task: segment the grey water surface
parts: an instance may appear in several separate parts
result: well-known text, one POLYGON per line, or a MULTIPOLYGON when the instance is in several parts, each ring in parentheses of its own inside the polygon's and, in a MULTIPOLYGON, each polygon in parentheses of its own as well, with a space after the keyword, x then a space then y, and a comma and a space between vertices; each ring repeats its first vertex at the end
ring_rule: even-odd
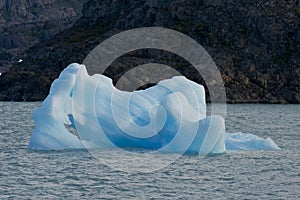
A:
MULTIPOLYGON (((42 151, 33 151, 28 149, 28 144, 34 125, 31 116, 32 111, 42 103, 28 103, 0 102, 0 199, 300 199, 300 105, 273 105, 247 104, 227 105, 227 111, 226 126, 227 132, 237 132, 252 133, 261 137, 271 137, 282 150, 274 151, 258 151, 230 152, 217 156, 209 156, 204 158, 197 156, 183 156, 167 167, 152 173, 128 173, 112 169, 100 163, 86 150, 42 151)), ((119 158, 115 162, 126 162, 119 158)))

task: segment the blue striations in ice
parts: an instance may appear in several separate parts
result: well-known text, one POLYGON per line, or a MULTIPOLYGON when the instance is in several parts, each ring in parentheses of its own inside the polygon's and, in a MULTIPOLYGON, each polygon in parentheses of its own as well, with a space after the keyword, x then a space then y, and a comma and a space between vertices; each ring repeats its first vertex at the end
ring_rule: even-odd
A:
POLYGON ((160 153, 212 154, 223 153, 227 150, 273 150, 279 148, 270 138, 263 139, 251 134, 236 133, 232 134, 225 133, 225 123, 223 118, 219 116, 206 116, 205 90, 202 86, 181 76, 161 81, 156 85, 147 89, 132 92, 122 91, 114 87, 111 79, 103 75, 98 74, 89 76, 84 65, 71 64, 61 72, 60 76, 52 84, 49 95, 44 101, 41 107, 36 109, 33 113, 33 119, 35 123, 35 127, 29 143, 29 148, 40 150, 79 149, 83 148, 94 149, 119 148, 137 148, 148 149, 160 153), (68 126, 77 131, 72 133, 68 126))

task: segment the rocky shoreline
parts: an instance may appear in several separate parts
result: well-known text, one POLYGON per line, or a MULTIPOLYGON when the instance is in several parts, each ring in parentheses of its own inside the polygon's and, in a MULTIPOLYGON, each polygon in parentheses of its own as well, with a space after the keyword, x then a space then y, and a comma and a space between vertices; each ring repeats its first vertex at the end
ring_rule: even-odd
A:
MULTIPOLYGON (((89 0, 83 7, 81 16, 73 25, 59 33, 36 44, 22 53, 23 62, 15 64, 9 71, 0 76, 0 101, 39 101, 45 98, 52 82, 64 67, 73 62, 81 63, 89 52, 102 41, 113 34, 126 30, 139 27, 156 26, 173 29, 189 35, 205 48, 218 66, 225 84, 228 103, 278 103, 282 104, 291 103, 300 104, 300 12, 299 1, 289 1, 285 2, 277 0, 262 1, 244 0, 221 1, 217 0, 207 1, 186 0, 164 1, 145 0, 113 1, 103 1, 89 0)), ((144 51, 136 51, 126 55, 114 62, 105 73, 116 82, 125 72, 137 65, 153 61, 170 65, 188 78, 202 84, 202 79, 188 63, 180 58, 165 52, 146 50, 144 51)))

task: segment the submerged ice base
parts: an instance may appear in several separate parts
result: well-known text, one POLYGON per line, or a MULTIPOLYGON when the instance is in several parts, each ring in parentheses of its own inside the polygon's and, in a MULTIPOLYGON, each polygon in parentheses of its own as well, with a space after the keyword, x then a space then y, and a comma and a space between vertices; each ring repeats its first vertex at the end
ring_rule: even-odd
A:
POLYGON ((33 112, 33 119, 35 123, 35 127, 29 143, 29 149, 48 150, 70 149, 139 148, 149 149, 161 153, 215 154, 223 153, 227 150, 271 150, 280 148, 269 138, 263 139, 251 134, 231 134, 225 133, 225 123, 223 118, 219 116, 206 116, 205 92, 203 86, 189 80, 182 76, 178 76, 171 79, 160 81, 157 85, 147 89, 133 92, 120 91, 114 87, 110 78, 97 74, 93 76, 88 75, 84 65, 72 64, 67 67, 53 83, 48 96, 40 107, 33 112), (76 130, 76 134, 72 133, 65 127, 71 127, 76 130))

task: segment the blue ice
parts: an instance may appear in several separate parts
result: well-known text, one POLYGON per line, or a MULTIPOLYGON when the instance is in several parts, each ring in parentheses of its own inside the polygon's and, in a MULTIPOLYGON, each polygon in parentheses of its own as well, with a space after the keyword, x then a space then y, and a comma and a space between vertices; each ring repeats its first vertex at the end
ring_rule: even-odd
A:
POLYGON ((60 76, 53 82, 49 94, 41 106, 33 112, 33 119, 36 124, 29 143, 29 149, 45 150, 76 149, 89 148, 87 149, 128 148, 148 149, 160 153, 216 154, 223 153, 227 150, 272 150, 280 148, 269 138, 263 139, 251 134, 236 133, 230 134, 225 132, 225 123, 223 118, 219 116, 206 116, 206 107, 204 87, 181 76, 161 81, 156 85, 147 89, 132 92, 122 91, 115 88, 110 78, 99 74, 89 76, 84 65, 71 64, 61 72, 60 76), (67 126, 72 127, 76 132, 70 131, 67 126))

